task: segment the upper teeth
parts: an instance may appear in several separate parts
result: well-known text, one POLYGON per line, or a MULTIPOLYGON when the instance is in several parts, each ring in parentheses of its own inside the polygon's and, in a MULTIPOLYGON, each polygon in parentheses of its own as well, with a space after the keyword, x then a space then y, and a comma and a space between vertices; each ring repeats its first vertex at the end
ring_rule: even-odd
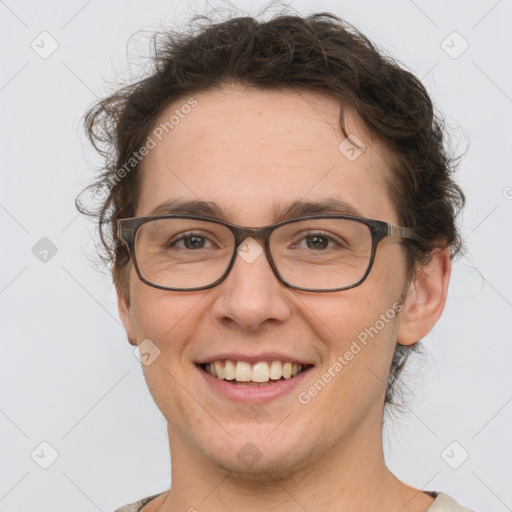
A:
POLYGON ((205 369, 208 373, 220 379, 229 380, 235 380, 241 382, 249 382, 251 381, 261 383, 271 380, 278 380, 282 378, 288 379, 296 375, 304 368, 302 364, 288 362, 274 361, 261 361, 251 365, 249 362, 228 360, 220 360, 206 364, 205 369))

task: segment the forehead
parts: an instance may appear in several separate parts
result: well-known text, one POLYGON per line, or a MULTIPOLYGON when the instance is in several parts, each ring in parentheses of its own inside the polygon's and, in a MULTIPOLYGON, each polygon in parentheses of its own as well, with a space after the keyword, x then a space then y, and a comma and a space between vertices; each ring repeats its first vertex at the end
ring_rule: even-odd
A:
POLYGON ((344 113, 348 141, 339 126, 341 104, 332 96, 305 91, 278 91, 228 86, 220 90, 205 92, 175 102, 164 110, 149 135, 155 144, 143 161, 141 187, 136 215, 160 213, 159 206, 178 201, 208 202, 219 207, 218 216, 235 223, 259 225, 276 221, 276 217, 288 205, 298 201, 342 203, 347 207, 345 212, 395 222, 395 210, 390 200, 386 183, 389 172, 384 153, 350 111, 344 113))

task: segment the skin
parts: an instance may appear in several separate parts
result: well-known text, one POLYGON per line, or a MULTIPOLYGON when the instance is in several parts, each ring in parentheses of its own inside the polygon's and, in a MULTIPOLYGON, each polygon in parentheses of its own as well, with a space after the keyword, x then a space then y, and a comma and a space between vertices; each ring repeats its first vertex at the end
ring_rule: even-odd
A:
MULTIPOLYGON (((373 268, 364 284, 346 291, 326 293, 303 292, 285 287, 275 276, 263 254, 250 264, 238 256, 229 277, 213 289, 193 292, 160 291, 141 282, 131 267, 129 279, 129 298, 118 292, 119 312, 132 345, 148 338, 160 348, 160 356, 144 370, 147 384, 168 425, 172 470, 171 490, 143 507, 143 512, 195 510, 213 512, 230 510, 235 502, 243 511, 337 511, 341 510, 426 511, 434 498, 401 482, 386 468, 382 446, 382 421, 386 383, 396 343, 410 345, 427 335, 444 309, 450 272, 449 250, 436 251, 427 265, 418 268, 412 282, 405 279, 405 256, 398 238, 387 238, 380 244, 373 268), (216 394, 205 382, 194 363, 206 354, 234 351, 255 353, 276 348, 316 364, 299 391, 307 390, 349 348, 352 341, 405 295, 402 311, 307 405, 299 404, 296 391, 262 405, 236 404, 216 394), (261 452, 261 459, 249 468, 236 454, 249 441, 261 452)), ((244 226, 263 226, 273 222, 270 206, 298 199, 318 200, 334 196, 345 200, 367 217, 400 224, 385 183, 390 157, 366 132, 355 116, 346 112, 347 133, 355 133, 367 149, 352 163, 337 149, 344 137, 338 125, 340 105, 334 98, 314 92, 264 91, 227 85, 219 91, 195 94, 198 104, 145 158, 142 171, 142 183, 136 216, 148 215, 159 204, 170 199, 198 199, 215 202, 228 212, 224 220, 244 226)), ((176 102, 162 113, 162 122, 182 103, 176 102)))

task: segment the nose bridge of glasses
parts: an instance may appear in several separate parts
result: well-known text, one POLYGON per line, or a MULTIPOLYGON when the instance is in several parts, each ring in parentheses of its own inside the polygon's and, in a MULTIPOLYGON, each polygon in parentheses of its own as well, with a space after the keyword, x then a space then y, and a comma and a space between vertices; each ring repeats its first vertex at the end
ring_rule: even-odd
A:
POLYGON ((249 237, 258 240, 265 242, 265 238, 267 237, 267 228, 264 227, 260 228, 250 228, 238 227, 233 230, 235 241, 235 248, 237 247, 249 237))
MULTIPOLYGON (((269 227, 249 228, 239 227, 235 227, 232 231, 235 240, 234 251, 234 258, 237 255, 247 263, 253 263, 260 255, 264 255, 268 264, 269 264, 272 269, 274 267, 267 242, 269 237, 271 228, 269 227), (251 243, 245 241, 252 238, 253 239, 251 243)), ((234 264, 234 259, 232 261, 234 264)))

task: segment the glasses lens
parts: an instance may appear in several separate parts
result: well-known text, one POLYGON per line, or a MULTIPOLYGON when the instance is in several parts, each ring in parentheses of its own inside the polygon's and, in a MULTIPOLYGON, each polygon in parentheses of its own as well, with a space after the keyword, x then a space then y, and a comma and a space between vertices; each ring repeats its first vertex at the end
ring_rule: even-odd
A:
POLYGON ((365 274, 370 263, 372 248, 372 238, 370 230, 365 224, 354 220, 317 218, 282 225, 273 232, 270 239, 271 252, 277 269, 282 278, 290 284, 301 288, 325 290, 347 287, 357 283, 365 274))
POLYGON ((216 223, 191 219, 168 218, 152 220, 144 224, 138 229, 135 244, 135 251, 139 270, 145 279, 154 284, 166 287, 184 289, 206 286, 213 283, 223 275, 229 265, 234 249, 234 238, 230 230, 224 226, 216 223))

